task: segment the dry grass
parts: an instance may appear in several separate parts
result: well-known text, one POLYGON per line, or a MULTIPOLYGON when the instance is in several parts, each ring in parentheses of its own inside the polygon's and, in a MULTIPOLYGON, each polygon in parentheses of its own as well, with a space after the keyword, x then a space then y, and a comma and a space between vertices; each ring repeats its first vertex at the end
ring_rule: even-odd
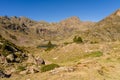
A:
POLYGON ((0 79, 3 80, 120 80, 120 63, 119 65, 120 60, 120 56, 119 51, 120 53, 120 46, 119 48, 120 42, 108 42, 108 43, 90 44, 71 44, 61 47, 56 48, 48 52, 38 52, 41 51, 37 49, 33 49, 33 53, 35 51, 36 56, 39 55, 40 55, 47 61, 53 62, 59 64, 61 66, 73 67, 75 70, 71 72, 60 72, 53 74, 51 74, 48 70, 48 72, 32 74, 24 75, 19 75, 19 76, 14 74, 11 78, 7 79, 0 79), (99 57, 82 57, 83 55, 94 51, 99 51, 103 52, 103 55, 99 57))

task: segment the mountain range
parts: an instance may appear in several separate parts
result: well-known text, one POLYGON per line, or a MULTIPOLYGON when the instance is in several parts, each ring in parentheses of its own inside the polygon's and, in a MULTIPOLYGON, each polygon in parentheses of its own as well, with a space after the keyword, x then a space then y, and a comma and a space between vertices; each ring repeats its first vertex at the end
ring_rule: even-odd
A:
POLYGON ((14 16, 12 17, 4 16, 0 16, 0 80, 3 78, 3 80, 7 80, 6 78, 10 79, 11 80, 40 80, 38 79, 45 80, 81 80, 116 80, 120 80, 120 67, 119 69, 120 55, 119 56, 120 48, 119 49, 120 42, 120 9, 118 9, 118 10, 111 14, 105 18, 98 22, 82 21, 78 17, 74 16, 58 22, 49 23, 44 21, 35 21, 25 17, 18 17, 14 16), (34 73, 39 73, 37 74, 32 74, 34 73), (20 76, 18 75, 22 75, 22 77, 20 76))
POLYGON ((78 17, 74 16, 61 21, 57 23, 50 23, 43 21, 38 22, 27 18, 25 17, 19 17, 13 16, 15 17, 1 16, 0 19, 0 34, 5 38, 20 46, 36 46, 37 44, 41 44, 42 42, 49 41, 62 42, 60 41, 66 40, 72 36, 76 35, 80 35, 84 40, 86 43, 86 41, 89 42, 109 41, 113 41, 120 40, 120 34, 119 30, 120 30, 119 26, 120 16, 120 10, 118 10, 109 16, 98 22, 85 22, 81 21, 78 17))

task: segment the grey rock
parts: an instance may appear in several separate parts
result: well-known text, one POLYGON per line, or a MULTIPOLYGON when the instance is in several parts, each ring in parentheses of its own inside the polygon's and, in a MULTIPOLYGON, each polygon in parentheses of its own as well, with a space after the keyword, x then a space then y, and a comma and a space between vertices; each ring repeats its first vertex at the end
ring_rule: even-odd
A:
POLYGON ((15 58, 15 62, 19 62, 17 63, 21 62, 21 59, 20 58, 15 58))
POLYGON ((41 58, 37 57, 39 58, 36 58, 36 64, 39 65, 45 65, 45 61, 41 58))
POLYGON ((0 57, 0 63, 2 64, 6 64, 7 62, 6 58, 2 55, 0 57))
POLYGON ((36 63, 35 57, 31 54, 28 54, 27 64, 28 63, 33 64, 37 64, 36 63))
POLYGON ((9 54, 6 58, 7 61, 9 62, 13 62, 14 60, 14 55, 13 54, 9 54))
POLYGON ((0 78, 8 78, 12 75, 10 74, 5 74, 1 69, 0 72, 0 78))

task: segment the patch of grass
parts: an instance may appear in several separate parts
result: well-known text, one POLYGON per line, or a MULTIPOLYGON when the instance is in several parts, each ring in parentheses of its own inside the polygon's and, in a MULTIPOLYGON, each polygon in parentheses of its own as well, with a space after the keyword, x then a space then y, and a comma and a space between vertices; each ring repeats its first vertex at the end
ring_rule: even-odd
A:
POLYGON ((72 44, 74 42, 64 42, 64 45, 72 44))
POLYGON ((18 66, 17 69, 18 71, 22 71, 26 70, 26 66, 18 66))
POLYGON ((47 64, 49 65, 45 65, 41 67, 41 72, 44 72, 52 70, 55 68, 58 68, 60 66, 57 64, 47 64))
POLYGON ((104 54, 100 51, 96 51, 92 52, 84 56, 85 57, 99 57, 103 55, 104 54))

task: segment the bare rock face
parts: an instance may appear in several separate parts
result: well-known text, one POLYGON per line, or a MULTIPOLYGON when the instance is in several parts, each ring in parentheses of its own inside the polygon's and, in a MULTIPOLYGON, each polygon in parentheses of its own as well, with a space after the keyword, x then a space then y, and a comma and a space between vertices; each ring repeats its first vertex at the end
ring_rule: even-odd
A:
POLYGON ((34 64, 36 64, 36 61, 34 55, 30 54, 28 54, 28 58, 27 63, 34 64))
POLYGON ((44 65, 45 63, 45 62, 42 58, 38 57, 36 58, 34 55, 30 54, 29 53, 27 63, 29 63, 39 65, 44 65))

